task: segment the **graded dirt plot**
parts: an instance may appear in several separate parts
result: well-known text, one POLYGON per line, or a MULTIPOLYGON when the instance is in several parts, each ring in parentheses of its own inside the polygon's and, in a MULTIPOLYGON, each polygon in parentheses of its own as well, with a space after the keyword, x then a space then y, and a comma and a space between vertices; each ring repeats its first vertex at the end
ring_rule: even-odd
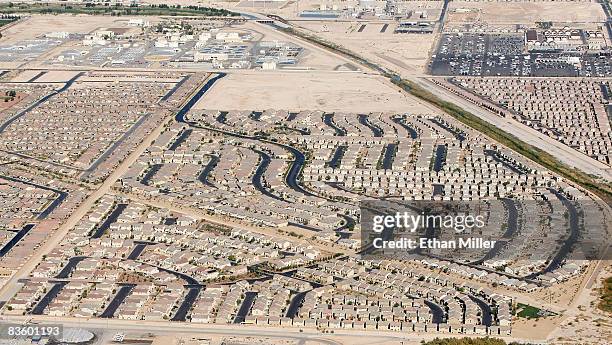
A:
POLYGON ((387 66, 396 71, 402 70, 411 73, 420 73, 424 71, 428 57, 433 47, 435 36, 430 34, 408 34, 394 33, 397 24, 386 22, 341 22, 319 21, 302 21, 292 23, 302 28, 305 33, 316 35, 326 40, 347 48, 377 63, 387 66))
POLYGON ((539 341, 546 338, 550 343, 568 345, 579 344, 609 344, 609 340, 612 335, 612 325, 608 314, 601 310, 597 309, 597 304, 600 297, 600 291, 604 279, 612 274, 612 266, 603 260, 602 262, 593 262, 584 275, 543 290, 538 292, 537 296, 532 297, 537 300, 551 302, 563 309, 558 315, 535 319, 517 318, 513 326, 513 336, 519 338, 539 341))
POLYGON ((605 21, 605 14, 600 4, 596 2, 556 2, 482 2, 460 1, 451 1, 449 8, 448 22, 475 22, 477 21, 489 23, 533 23, 539 21, 568 22, 600 22, 605 21), (469 9, 469 13, 460 13, 469 9), (454 12, 456 9, 460 9, 459 13, 454 12))
POLYGON ((79 71, 68 71, 52 70, 47 72, 43 74, 35 80, 36 82, 45 83, 66 82, 70 80, 79 74, 79 71))
POLYGON ((19 72, 15 77, 11 79, 11 82, 27 82, 32 79, 39 75, 40 72, 41 74, 41 71, 33 70, 24 70, 26 71, 19 72))
POLYGON ((342 73, 313 73, 302 72, 282 73, 271 72, 269 73, 251 73, 229 74, 214 85, 196 105, 195 109, 217 109, 240 110, 267 109, 285 109, 294 111, 307 110, 338 111, 363 113, 392 111, 417 113, 430 111, 424 109, 412 99, 378 78, 352 72, 342 73))

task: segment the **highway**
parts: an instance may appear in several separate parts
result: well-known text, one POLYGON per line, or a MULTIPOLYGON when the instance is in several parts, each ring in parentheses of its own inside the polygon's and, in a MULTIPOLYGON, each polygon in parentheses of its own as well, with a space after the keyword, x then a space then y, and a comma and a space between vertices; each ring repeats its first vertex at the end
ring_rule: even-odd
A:
MULTIPOLYGON (((552 155, 560 161, 569 166, 574 167, 588 174, 597 176, 608 181, 612 181, 612 167, 609 166, 563 144, 550 137, 535 130, 513 119, 502 117, 483 108, 439 86, 427 79, 430 76, 419 73, 410 73, 402 76, 442 99, 457 105, 508 133, 512 134, 522 141, 540 149, 552 155)), ((318 50, 329 53, 330 51, 302 38, 297 38, 302 42, 307 42, 307 46, 316 48, 318 50)), ((427 102, 414 99, 419 103, 432 109, 438 109, 427 102)), ((343 58, 352 63, 356 62, 355 61, 336 51, 336 56, 343 58)), ((404 70, 402 66, 392 63, 394 66, 404 70)), ((379 72, 370 69, 370 72, 375 73, 379 72)), ((282 34, 287 35, 289 34, 279 31, 282 34)), ((288 35, 295 39, 294 35, 288 35)), ((388 81, 390 85, 395 85, 388 81)), ((370 68, 365 67, 367 71, 370 68)))
POLYGON ((556 158, 570 167, 574 167, 586 173, 598 176, 608 181, 612 181, 612 167, 611 167, 565 145, 513 119, 502 117, 494 113, 480 107, 432 82, 426 78, 413 76, 413 77, 407 78, 445 101, 451 102, 457 105, 508 133, 510 133, 519 139, 552 155, 556 158))

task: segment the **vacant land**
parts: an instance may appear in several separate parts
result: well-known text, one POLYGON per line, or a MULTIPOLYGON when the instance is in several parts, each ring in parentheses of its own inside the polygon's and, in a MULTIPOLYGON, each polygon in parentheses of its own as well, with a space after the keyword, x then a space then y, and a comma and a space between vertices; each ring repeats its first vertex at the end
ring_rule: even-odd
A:
POLYGON ((212 109, 245 110, 262 109, 313 110, 359 112, 359 113, 383 111, 411 112, 420 112, 425 111, 404 93, 399 92, 381 78, 375 78, 354 72, 340 73, 310 72, 300 72, 280 74, 275 72, 268 73, 250 73, 230 74, 219 81, 195 106, 199 109, 212 109))
POLYGON ((67 71, 53 70, 47 72, 38 78, 37 77, 36 82, 41 83, 56 83, 67 82, 78 74, 78 71, 67 71))
POLYGON ((537 3, 531 2, 482 2, 460 1, 452 1, 450 4, 450 15, 449 20, 467 20, 471 19, 492 24, 501 23, 532 23, 540 21, 567 22, 600 22, 605 21, 605 14, 600 4, 596 2, 541 2, 537 3), (474 15, 468 16, 461 14, 454 18, 455 13, 452 12, 457 9, 470 9, 479 15, 474 15))
POLYGON ((435 39, 434 35, 404 34, 394 34, 395 24, 390 24, 383 30, 387 23, 379 22, 364 23, 360 22, 343 22, 301 21, 292 24, 302 28, 304 32, 318 36, 328 41, 347 48, 353 51, 359 52, 370 60, 382 65, 391 66, 396 70, 400 70, 410 73, 421 73, 424 69, 435 39))

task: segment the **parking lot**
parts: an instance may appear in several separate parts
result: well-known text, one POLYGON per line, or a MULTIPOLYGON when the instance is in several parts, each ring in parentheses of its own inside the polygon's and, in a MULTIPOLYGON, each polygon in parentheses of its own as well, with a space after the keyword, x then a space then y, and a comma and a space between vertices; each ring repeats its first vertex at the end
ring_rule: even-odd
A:
POLYGON ((525 48, 522 34, 487 34, 465 33, 443 34, 437 52, 432 58, 430 65, 430 73, 434 75, 503 76, 530 77, 566 77, 589 76, 606 77, 612 75, 612 58, 608 55, 585 53, 566 53, 558 51, 539 52, 535 51, 528 52, 525 48))
MULTIPOLYGON (((64 65, 83 66, 102 66, 143 67, 148 67, 155 63, 159 63, 163 65, 171 61, 180 61, 186 58, 194 44, 189 42, 179 47, 156 47, 151 43, 146 43, 142 43, 120 44, 119 43, 102 46, 82 47, 79 49, 68 49, 63 51, 52 59, 50 63, 59 63, 64 65)), ((189 61, 193 61, 192 52, 189 61)))
POLYGON ((34 39, 32 40, 25 40, 10 44, 0 46, 0 62, 28 61, 37 57, 63 42, 61 40, 43 39, 34 39))

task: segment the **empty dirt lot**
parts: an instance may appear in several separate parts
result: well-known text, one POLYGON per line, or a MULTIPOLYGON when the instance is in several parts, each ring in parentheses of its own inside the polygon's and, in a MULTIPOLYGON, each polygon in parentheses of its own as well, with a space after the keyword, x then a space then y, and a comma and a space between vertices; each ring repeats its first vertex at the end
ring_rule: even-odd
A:
MULTIPOLYGON (((543 2, 482 2, 460 1, 451 1, 450 6, 449 20, 453 21, 453 11, 457 9, 471 9, 476 10, 479 14, 477 17, 480 21, 490 23, 533 23, 539 21, 568 22, 601 22, 605 20, 605 15, 600 4, 595 2, 571 2, 567 1, 543 2)), ((467 18, 464 16, 458 16, 458 17, 467 18)))
POLYGON ((200 101, 196 104, 195 108, 202 109, 222 109, 227 110, 282 109, 295 111, 306 110, 339 111, 362 113, 384 111, 419 113, 430 112, 409 96, 399 91, 379 78, 354 72, 296 72, 286 73, 272 72, 266 73, 242 72, 229 74, 214 85, 200 101))

